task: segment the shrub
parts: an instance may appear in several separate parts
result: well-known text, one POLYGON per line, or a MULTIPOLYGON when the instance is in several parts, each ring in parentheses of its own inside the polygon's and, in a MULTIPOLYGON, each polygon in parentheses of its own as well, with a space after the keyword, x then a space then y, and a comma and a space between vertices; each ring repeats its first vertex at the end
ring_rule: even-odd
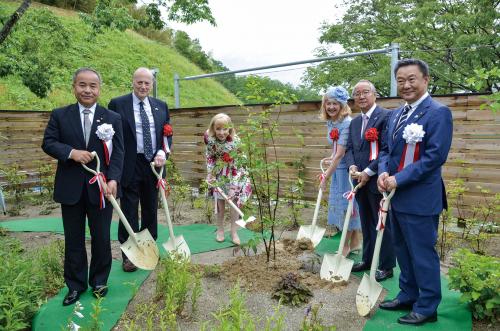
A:
POLYGON ((196 311, 197 300, 201 294, 201 279, 202 273, 198 271, 194 271, 190 262, 179 255, 171 254, 160 261, 156 290, 156 299, 164 298, 167 307, 171 307, 171 313, 180 313, 184 311, 185 304, 189 297, 189 292, 191 292, 191 297, 190 299, 192 312, 196 311))
POLYGON ((449 285, 450 289, 459 290, 462 294, 460 300, 463 302, 468 302, 475 319, 484 319, 488 318, 492 321, 499 317, 500 299, 500 284, 498 280, 500 276, 500 259, 496 257, 477 255, 465 249, 461 249, 453 255, 453 262, 456 266, 449 270, 450 283, 449 285))
POLYGON ((297 306, 303 303, 307 303, 312 296, 312 292, 306 287, 299 282, 298 276, 294 273, 289 273, 283 276, 282 275, 282 280, 275 286, 272 297, 279 300, 283 303, 288 305, 297 306))
POLYGON ((5 236, 0 241, 0 285, 0 329, 5 330, 15 330, 28 328, 31 319, 51 290, 62 286, 62 262, 58 264, 60 254, 58 242, 33 253, 26 253, 18 240, 5 236))

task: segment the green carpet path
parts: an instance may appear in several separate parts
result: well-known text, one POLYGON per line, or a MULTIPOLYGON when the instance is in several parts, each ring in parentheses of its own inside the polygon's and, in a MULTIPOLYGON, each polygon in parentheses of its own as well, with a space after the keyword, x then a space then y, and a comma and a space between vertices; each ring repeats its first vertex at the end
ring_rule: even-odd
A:
MULTIPOLYGON (((110 291, 102 303, 103 311, 99 319, 103 323, 102 330, 110 330, 117 322, 137 290, 150 273, 142 270, 132 273, 122 273, 120 262, 114 261, 109 279, 110 291)), ((418 327, 419 330, 450 330, 459 331, 472 329, 472 323, 471 314, 466 305, 459 302, 459 292, 449 290, 447 278, 442 275, 442 300, 438 310, 438 322, 418 327)), ((204 224, 194 224, 183 226, 175 226, 174 231, 176 236, 183 234, 192 254, 225 248, 233 246, 226 232, 226 241, 218 244, 214 239, 215 226, 204 224)), ((73 306, 63 307, 61 303, 68 289, 64 288, 58 294, 43 305, 33 320, 32 330, 61 330, 72 316, 73 306)), ((61 218, 39 218, 35 219, 0 222, 0 226, 11 231, 40 232, 50 232, 63 233, 61 218)), ((396 322, 398 317, 403 316, 406 312, 392 312, 378 309, 373 315, 368 317, 363 331, 394 330, 414 330, 415 327, 401 325, 396 322)), ((72 318, 74 322, 82 326, 90 326, 91 319, 92 305, 95 301, 89 290, 80 297, 80 301, 85 308, 83 312, 85 318, 81 320, 77 317, 72 318)), ((330 238, 324 238, 316 248, 316 252, 321 255, 328 253, 333 254, 339 246, 340 235, 330 238)), ((388 290, 387 298, 394 298, 399 291, 398 280, 400 270, 396 266, 394 277, 381 283, 388 290)), ((169 238, 167 227, 160 224, 158 242, 159 246, 169 238)), ((254 233, 245 229, 239 229, 239 235, 243 243, 253 237, 254 233)), ((117 241, 117 222, 113 222, 111 229, 111 238, 117 241)), ((356 261, 360 259, 360 255, 349 256, 356 261)), ((165 255, 165 250, 160 246, 161 255, 165 255)), ((357 271, 356 276, 362 277, 363 273, 357 271)))

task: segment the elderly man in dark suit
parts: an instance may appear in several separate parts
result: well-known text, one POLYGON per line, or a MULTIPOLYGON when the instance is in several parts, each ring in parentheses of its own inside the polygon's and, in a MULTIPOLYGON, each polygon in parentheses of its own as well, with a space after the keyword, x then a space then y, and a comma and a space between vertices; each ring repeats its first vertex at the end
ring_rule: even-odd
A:
MULTIPOLYGON (((168 156, 169 149, 164 142, 164 128, 169 122, 169 111, 166 103, 149 95, 153 85, 154 78, 150 70, 146 68, 138 68, 133 75, 133 93, 112 99, 107 107, 121 115, 123 127, 125 151, 124 167, 121 184, 123 193, 120 203, 123 212, 135 232, 148 229, 154 239, 157 240, 157 211, 158 197, 157 180, 150 167, 150 162, 154 161, 156 167, 163 167, 168 156), (138 212, 139 202, 141 206, 141 224, 139 228, 138 212)), ((123 253, 123 260, 122 267, 125 272, 134 272, 137 268, 123 253)), ((118 236, 120 243, 124 243, 128 238, 128 233, 120 222, 118 236)), ((171 138, 169 134, 167 145, 171 145, 171 138)))
MULTIPOLYGON (((376 89, 370 81, 362 80, 354 86, 353 95, 355 105, 361 110, 362 114, 351 121, 345 159, 351 173, 361 172, 359 176, 353 175, 357 181, 364 184, 355 195, 358 203, 363 237, 363 260, 353 265, 352 271, 362 271, 370 269, 377 233, 377 229, 379 205, 382 195, 377 188, 378 154, 380 142, 390 112, 376 104, 376 89)), ((387 222, 382 243, 378 269, 375 276, 377 281, 382 281, 393 276, 393 269, 395 265, 395 258, 392 244, 389 224, 387 222)))
POLYGON ((108 292, 107 284, 112 262, 110 239, 110 227, 113 209, 111 204, 106 204, 103 198, 111 195, 116 196, 123 165, 123 145, 122 128, 120 116, 100 106, 96 103, 100 93, 101 77, 94 69, 82 68, 76 71, 73 78, 73 90, 78 103, 53 110, 44 135, 42 147, 47 154, 57 159, 58 163, 55 180, 54 201, 61 203, 65 240, 64 278, 69 291, 63 301, 63 305, 69 305, 77 301, 81 293, 87 289, 87 281, 92 288, 94 296, 104 297, 108 292), (90 185, 92 175, 81 166, 85 164, 92 168, 97 166, 90 151, 96 151, 101 161, 101 171, 108 180, 107 186, 101 193, 97 181, 90 185), (107 163, 104 143, 96 133, 103 124, 107 124, 108 132, 108 140, 112 142, 112 152, 107 163), (90 228, 91 242, 91 255, 90 268, 88 268, 85 244, 85 233, 86 217, 90 228))
POLYGON ((452 138, 452 115, 449 108, 433 100, 427 91, 429 80, 429 69, 424 61, 412 59, 398 61, 394 72, 397 81, 398 93, 405 101, 405 105, 392 113, 389 119, 379 163, 379 175, 377 183, 380 191, 397 190, 391 201, 391 222, 396 255, 401 271, 399 282, 400 291, 395 299, 384 301, 379 307, 388 310, 407 310, 411 311, 398 319, 399 323, 417 325, 437 321, 437 308, 441 300, 440 263, 435 247, 437 239, 439 215, 447 206, 444 185, 441 173, 450 149, 452 138))

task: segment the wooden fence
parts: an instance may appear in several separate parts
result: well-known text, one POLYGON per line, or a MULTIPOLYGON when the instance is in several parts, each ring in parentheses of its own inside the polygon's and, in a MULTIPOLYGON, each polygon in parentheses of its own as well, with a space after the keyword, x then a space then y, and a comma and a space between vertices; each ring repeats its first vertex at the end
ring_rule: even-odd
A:
MULTIPOLYGON (((491 190, 491 194, 500 192, 500 114, 494 114, 488 110, 479 110, 480 106, 484 101, 481 95, 465 95, 435 96, 434 98, 452 109, 454 124, 454 132, 452 148, 444 169, 444 176, 447 181, 460 175, 464 168, 471 167, 473 171, 464 177, 467 188, 466 205, 473 205, 481 200, 480 187, 491 190)), ((280 135, 277 141, 279 159, 287 165, 282 174, 285 187, 292 184, 297 179, 297 170, 292 166, 294 161, 302 160, 306 168, 305 179, 305 197, 313 200, 317 192, 316 176, 319 172, 319 160, 331 154, 327 143, 325 123, 318 118, 320 102, 301 102, 295 104, 282 106, 279 122, 280 135), (303 137, 299 140, 297 133, 303 137)), ((244 108, 237 106, 222 106, 220 107, 204 107, 184 109, 175 109, 171 111, 171 121, 174 128, 174 145, 172 151, 172 157, 184 177, 193 185, 197 186, 206 176, 203 135, 212 116, 221 112, 228 113, 237 127, 245 122, 248 112, 244 108)), ((0 138, 0 164, 9 164, 18 163, 28 175, 27 185, 36 185, 37 171, 37 161, 55 162, 40 149, 44 129, 48 120, 49 112, 25 111, 0 111, 0 135, 7 139, 0 138)), ((389 109, 397 108, 403 101, 398 98, 382 98, 377 100, 378 104, 389 109)), ((270 105, 247 106, 254 112, 270 105)), ((6 180, 0 177, 0 183, 6 180)))

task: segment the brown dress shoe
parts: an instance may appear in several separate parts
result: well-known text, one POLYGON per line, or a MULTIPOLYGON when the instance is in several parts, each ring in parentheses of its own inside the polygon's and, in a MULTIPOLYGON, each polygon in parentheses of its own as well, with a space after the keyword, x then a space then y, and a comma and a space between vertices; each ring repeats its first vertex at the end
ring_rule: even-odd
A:
POLYGON ((137 267, 128 259, 124 259, 122 265, 122 267, 123 271, 128 272, 133 272, 137 270, 137 267))

